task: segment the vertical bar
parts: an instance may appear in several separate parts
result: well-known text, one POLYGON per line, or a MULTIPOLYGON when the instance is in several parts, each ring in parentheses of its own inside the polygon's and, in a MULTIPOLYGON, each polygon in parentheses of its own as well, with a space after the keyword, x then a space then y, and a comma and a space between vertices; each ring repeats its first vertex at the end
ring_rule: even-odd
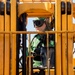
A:
MULTIPOLYGON (((68 75, 67 72, 67 33, 62 33, 62 75, 68 75)), ((64 0, 63 3, 62 3, 65 8, 63 8, 60 10, 64 9, 65 13, 61 15, 62 19, 62 23, 61 21, 62 25, 62 31, 66 31, 67 29, 67 15, 66 10, 67 12, 66 6, 67 8, 66 4, 66 0, 64 0), (66 5, 63 4, 64 2, 65 4, 66 5)))
MULTIPOLYGON (((56 75, 61 75, 61 33, 57 33, 55 36, 55 43, 56 47, 55 52, 56 62, 55 60, 56 64, 55 71, 56 75)), ((55 0, 55 31, 61 31, 61 0, 55 0)))
MULTIPOLYGON (((12 71, 11 69, 11 75, 16 75, 16 34, 13 34, 12 37, 13 38, 12 41, 12 47, 11 49, 12 51, 11 50, 12 54, 11 57, 12 55, 11 63, 11 67, 12 71)), ((11 14, 10 12, 11 16, 11 31, 16 31, 16 0, 11 0, 11 14)))
MULTIPOLYGON (((5 66, 4 75, 10 75, 10 41, 9 34, 5 34, 5 66)), ((7 15, 6 12, 6 1, 7 1, 9 0, 5 0, 5 31, 7 31, 5 32, 10 31, 10 15, 7 15)))
MULTIPOLYGON (((68 75, 73 75, 73 33, 68 33, 68 75)), ((68 14, 68 31, 72 31, 73 30, 73 26, 72 21, 73 15, 72 10, 73 12, 72 7, 72 3, 73 5, 72 1, 68 0, 67 1, 71 3, 71 14, 68 14)), ((68 8, 68 5, 67 6, 68 8)), ((68 10, 68 9, 67 8, 67 10, 68 10)), ((68 13, 68 12, 67 11, 67 13, 68 13)))
MULTIPOLYGON (((21 37, 20 36, 22 35, 18 34, 16 36, 16 43, 17 41, 16 46, 16 75, 19 75, 19 63, 20 59, 19 61, 19 55, 20 43, 21 40, 20 39, 21 37)), ((19 21, 20 23, 18 15, 16 15, 17 19, 16 20, 17 24, 16 22, 16 31, 19 31, 20 28, 19 21)), ((18 14, 18 5, 16 5, 16 14, 18 14)), ((19 2, 19 0, 16 1, 19 2)))
POLYGON ((48 69, 47 67, 48 73, 48 75, 50 75, 50 55, 49 44, 49 34, 47 32, 47 65, 48 69))
POLYGON ((29 39, 28 38, 28 43, 29 47, 28 45, 29 49, 28 47, 29 51, 28 49, 29 53, 29 75, 32 75, 32 61, 31 63, 32 59, 30 46, 30 42, 31 38, 29 33, 28 37, 29 39))
MULTIPOLYGON (((26 41, 27 37, 26 39, 26 34, 23 34, 23 39, 22 37, 23 41, 23 59, 22 72, 23 72, 22 75, 26 75, 26 41)), ((27 16, 25 12, 23 15, 22 13, 22 19, 23 31, 26 31, 26 22, 27 16)))
MULTIPOLYGON (((73 68, 75 68, 75 52, 74 50, 73 53, 73 68)), ((73 49, 75 50, 75 48, 73 49)))
MULTIPOLYGON (((0 75, 4 75, 4 34, 0 34, 0 75)), ((4 31, 4 15, 1 15, 0 13, 0 31, 4 31)), ((0 0, 1 1, 3 2, 3 0, 0 0)), ((1 10, 1 9, 0 8, 0 10, 1 10)))
POLYGON ((31 36, 31 34, 28 34, 28 46, 29 56, 31 56, 30 44, 31 36))

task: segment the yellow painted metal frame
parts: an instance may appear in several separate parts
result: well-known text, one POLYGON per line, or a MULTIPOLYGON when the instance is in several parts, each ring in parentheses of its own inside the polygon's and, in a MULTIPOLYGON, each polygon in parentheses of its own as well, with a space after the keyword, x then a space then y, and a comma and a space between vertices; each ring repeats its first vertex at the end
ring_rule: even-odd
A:
MULTIPOLYGON (((5 66, 4 71, 4 75, 10 75, 10 70, 11 72, 10 67, 10 62, 11 64, 10 59, 10 35, 9 34, 5 34, 5 41, 4 39, 5 43, 5 65, 4 63, 5 66)), ((10 19, 10 15, 7 15, 6 12, 6 0, 4 1, 5 5, 5 14, 4 12, 5 16, 5 19, 4 17, 5 21, 4 24, 5 22, 5 32, 9 31, 8 32, 10 31, 10 26, 11 20, 10 19)))
MULTIPOLYGON (((18 16, 20 16, 23 12, 24 14, 24 12, 28 14, 29 17, 33 17, 38 16, 36 17, 40 16, 45 16, 43 17, 48 16, 49 16, 53 14, 54 12, 54 6, 56 5, 49 2, 42 2, 38 3, 30 2, 32 3, 24 2, 22 3, 18 3, 18 16), (39 6, 39 7, 38 8, 38 6, 39 6), (38 13, 39 13, 39 14, 38 15, 38 13), (45 14, 46 15, 44 15, 44 14, 45 14)), ((73 17, 75 17, 75 3, 73 3, 73 17)))
MULTIPOLYGON (((61 45, 62 43, 62 49, 61 50, 62 54, 61 52, 62 58, 61 56, 62 60, 61 59, 62 66, 62 70, 63 74, 61 75, 67 75, 68 74, 67 71, 67 61, 68 63, 67 58, 67 46, 68 48, 67 41, 67 35, 68 37, 67 33, 62 33, 62 41, 61 45), (64 66, 65 66, 65 67, 64 68, 64 66)), ((61 14, 61 21, 62 19, 61 23, 61 27, 62 31, 67 31, 67 13, 63 14, 61 14)), ((65 5, 65 12, 67 12, 67 5, 65 5)), ((65 0, 64 2, 66 3, 68 1, 65 0)))
POLYGON ((21 2, 54 2, 56 0, 18 0, 21 2))
POLYGON ((43 3, 28 3, 18 4, 18 16, 19 16, 23 13, 27 13, 28 17, 31 17, 38 16, 36 17, 41 16, 49 16, 53 14, 54 10, 54 5, 49 2, 45 2, 43 3))
MULTIPOLYGON (((56 50, 55 48, 56 52, 56 56, 55 54, 56 62, 56 75, 61 75, 62 71, 61 70, 61 64, 62 66, 61 61, 61 33, 57 33, 59 34, 56 34, 55 39, 56 50)), ((61 31, 61 0, 57 1, 59 0, 55 0, 56 4, 55 5, 55 31, 61 31)))
POLYGON ((14 35, 11 34, 10 36, 10 33, 6 34, 5 33, 1 33, 1 32, 5 32, 16 31, 16 0, 11 0, 11 6, 10 15, 7 15, 6 12, 6 0, 3 1, 3 0, 0 0, 1 1, 5 2, 4 3, 5 5, 4 9, 5 7, 4 11, 5 9, 4 15, 0 15, 0 75, 16 75, 16 42, 15 44, 16 40, 16 34, 12 34, 14 35), (11 60, 10 58, 11 55, 11 60))
MULTIPOLYGON (((73 33, 68 33, 68 75, 73 75, 73 33)), ((68 15, 67 18, 68 22, 67 20, 68 26, 68 32, 69 30, 72 31, 73 30, 73 26, 72 21, 73 13, 72 9, 73 11, 73 7, 71 6, 71 13, 72 11, 71 15, 68 15)), ((72 5, 72 2, 70 0, 66 0, 70 2, 71 2, 71 5, 72 5)))
MULTIPOLYGON (((50 75, 55 75, 54 70, 55 69, 50 69, 50 75)), ((34 72, 39 72, 39 69, 34 69, 33 72, 36 73, 34 72)), ((73 75, 75 75, 75 70, 73 70, 73 75)), ((47 75, 47 70, 46 68, 45 73, 47 75)), ((22 75, 22 73, 18 74, 21 75, 22 75)), ((65 75, 66 75, 66 74, 65 73, 65 75)))
MULTIPOLYGON (((12 54, 11 67, 12 68, 11 72, 12 74, 10 75, 16 75, 16 34, 12 34, 14 35, 11 34, 11 41, 12 54)), ((16 31, 16 0, 11 0, 11 31, 16 31)))
MULTIPOLYGON (((56 39, 55 44, 56 42, 56 75, 75 75, 75 70, 73 70, 73 56, 72 58, 73 54, 72 52, 73 48, 73 38, 75 34, 74 33, 70 33, 69 31, 73 32, 71 31, 75 30, 73 29, 72 18, 75 14, 75 4, 72 4, 72 14, 70 15, 66 15, 68 14, 61 15, 61 7, 60 3, 61 5, 61 0, 55 0, 56 4, 55 5, 55 7, 54 6, 54 4, 52 4, 49 2, 33 3, 27 3, 19 4, 18 2, 18 16, 19 18, 22 13, 27 13, 27 16, 30 17, 36 17, 34 16, 40 17, 38 16, 46 17, 50 17, 54 12, 54 8, 55 8, 55 18, 56 20, 55 21, 56 25, 55 23, 55 30, 56 28, 55 32, 51 32, 51 33, 55 33, 56 34, 56 38, 54 39, 56 39)), ((7 15, 5 10, 5 15, 0 15, 0 61, 1 59, 0 64, 0 75, 16 75, 16 34, 18 34, 22 33, 27 34, 27 32, 16 32, 16 0, 11 0, 11 10, 10 15, 7 15), (10 60, 10 52, 12 52, 11 55, 12 56, 10 60), (11 66, 11 70, 10 68, 11 66)), ((53 75, 54 75, 54 69, 52 70, 50 70, 50 74, 53 75)), ((49 74, 47 69, 46 71, 45 69, 46 74, 49 74)), ((6 0, 4 0, 5 6, 6 7, 6 0)), ((65 0, 65 2, 68 1, 70 2, 70 0, 65 0)), ((37 71, 39 70, 33 70, 33 72, 37 71)), ((31 74, 31 70, 29 70, 30 73, 28 74, 31 74)), ((31 61, 32 60, 30 60, 29 65, 31 61)), ((31 31, 30 34, 32 34, 31 31)), ((47 32, 46 32, 47 34, 49 33, 47 32)), ((22 0, 25 1, 27 0, 22 0)), ((30 42, 30 37, 29 40, 30 42)), ((31 68, 30 65, 29 67, 31 68)), ((6 8, 4 9, 6 10, 6 8)), ((34 31, 33 33, 35 33, 34 31)), ((75 63, 75 60, 74 61, 75 63)))
MULTIPOLYGON (((3 75, 4 73, 4 56, 5 58, 4 53, 4 47, 5 49, 4 44, 4 34, 0 34, 0 75, 3 75)), ((3 31, 4 31, 4 16, 2 15, 0 15, 0 32, 3 31)))

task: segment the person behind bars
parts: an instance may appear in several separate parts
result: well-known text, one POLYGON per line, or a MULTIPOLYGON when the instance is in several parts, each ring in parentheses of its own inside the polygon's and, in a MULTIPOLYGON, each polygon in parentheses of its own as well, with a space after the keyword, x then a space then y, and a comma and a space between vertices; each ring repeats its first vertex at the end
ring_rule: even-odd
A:
MULTIPOLYGON (((33 38, 30 44, 31 52, 33 55, 34 56, 33 61, 33 67, 44 67, 48 65, 46 65, 47 57, 47 35, 45 34, 36 34, 33 38)), ((33 20, 34 27, 38 33, 39 32, 42 31, 43 32, 47 31, 51 31, 53 28, 52 24, 53 25, 54 24, 47 22, 50 20, 47 18, 38 18, 35 20, 33 20)), ((49 43, 50 57, 50 66, 51 68, 54 67, 54 51, 55 43, 54 42, 55 38, 54 34, 49 34, 49 43)))

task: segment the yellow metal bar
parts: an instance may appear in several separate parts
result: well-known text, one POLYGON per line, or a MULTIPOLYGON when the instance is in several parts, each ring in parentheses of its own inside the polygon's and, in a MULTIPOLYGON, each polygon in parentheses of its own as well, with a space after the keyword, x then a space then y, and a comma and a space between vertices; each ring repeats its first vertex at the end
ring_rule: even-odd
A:
MULTIPOLYGON (((50 5, 48 5, 48 2, 44 2, 44 3, 34 3, 35 2, 34 0, 32 1, 32 0, 31 1, 30 0, 29 1, 27 0, 27 1, 25 0, 25 2, 24 3, 18 3, 18 6, 19 6, 18 9, 19 12, 18 12, 18 16, 20 16, 23 13, 25 12, 28 13, 28 15, 29 17, 34 17, 34 16, 42 16, 42 15, 44 12, 47 12, 45 14, 47 14, 46 16, 50 16, 54 12, 54 6, 55 4, 50 3, 51 1, 49 2, 50 3, 50 5), (32 3, 27 3, 27 2, 32 2, 32 3), (42 6, 42 4, 45 5, 45 7, 44 6, 42 6), (39 7, 40 9, 36 8, 39 7), (39 6, 41 4, 41 6, 39 6), (48 10, 47 8, 49 8, 48 10), (38 12, 39 14, 37 14, 38 12), (51 5, 51 7, 50 6, 51 5), (49 6, 47 7, 47 6, 49 6), (42 12, 40 13, 40 12, 42 12), (33 1, 34 1, 34 2, 33 1), (46 8, 45 7, 46 7, 46 8), (43 10, 44 9, 44 10, 43 10), (28 12, 29 12, 29 13, 28 12)), ((75 3, 73 3, 73 17, 75 17, 75 3)), ((62 0, 63 2, 64 0, 62 0)), ((43 16, 45 16, 44 14, 43 16)), ((21 1, 20 1, 21 2, 21 1)))
POLYGON ((32 64, 33 66, 32 60, 30 47, 30 42, 31 38, 29 33, 28 38, 28 43, 29 47, 28 45, 29 49, 28 47, 29 55, 29 75, 32 75, 32 64))
MULTIPOLYGON (((63 71, 62 75, 68 75, 67 70, 67 33, 62 33, 62 73, 63 71)), ((65 6, 65 14, 62 14, 61 18, 62 16, 62 23, 61 21, 62 25, 62 31, 67 31, 67 12, 66 14, 67 9, 66 6, 67 8, 66 1, 67 0, 64 0, 65 6)))
POLYGON ((20 0, 20 2, 54 2, 56 0, 20 0))
MULTIPOLYGON (((10 38, 9 34, 5 34, 5 66, 4 75, 10 75, 10 65, 11 67, 10 62, 10 38)), ((6 0, 5 0, 4 4, 5 2, 5 32, 8 31, 9 33, 10 29, 10 16, 6 14, 6 0)))
MULTIPOLYGON (((56 63, 56 73, 55 71, 56 75, 61 75, 62 71, 61 73, 61 34, 59 32, 57 35, 56 33, 55 40, 56 50, 55 48, 56 52, 56 57, 55 55, 56 61, 55 60, 56 63)), ((61 31, 61 0, 55 0, 55 4, 56 2, 55 7, 55 24, 56 22, 55 27, 56 32, 57 31, 61 31)))
POLYGON ((46 39, 47 43, 47 64, 48 70, 47 68, 48 74, 46 75, 50 75, 50 57, 48 56, 50 56, 49 52, 50 54, 49 47, 49 34, 47 32, 47 41, 46 39))
MULTIPOLYGON (((72 33, 68 33, 68 75, 73 75, 73 34, 72 33)), ((68 15, 68 19, 67 17, 68 21, 68 30, 73 31, 73 27, 72 20, 73 16, 72 18, 73 14, 73 10, 72 12, 73 8, 72 10, 73 6, 72 8, 72 2, 69 0, 66 1, 71 2, 71 15, 68 15)))
MULTIPOLYGON (((3 58, 4 58, 3 54, 4 50, 4 46, 3 48, 4 44, 4 40, 3 42, 4 38, 4 35, 2 34, 0 34, 0 75, 3 75, 3 69, 4 63, 3 65, 4 61, 3 58)), ((1 16, 0 14, 0 31, 3 31, 4 29, 4 16, 1 16)))
POLYGON ((73 67, 75 67, 75 58, 73 58, 73 67))
MULTIPOLYGON (((50 69, 50 75, 55 75, 55 72, 54 74, 55 70, 56 69, 50 69)), ((39 69, 33 69, 33 73, 38 72, 39 72, 39 69)), ((46 73, 48 72, 46 68, 45 70, 45 75, 49 75, 46 73)), ((72 75, 75 75, 75 70, 73 70, 73 72, 74 74, 72 75)), ((22 75, 21 73, 20 75, 22 75)))
POLYGON ((47 15, 50 16, 54 11, 54 4, 49 3, 51 2, 46 2, 44 3, 21 3, 23 4, 18 3, 18 16, 19 16, 23 13, 27 13, 28 15, 27 16, 31 15, 32 17, 35 16, 43 16, 41 15, 45 16, 45 13, 47 17, 47 15), (38 13, 39 13, 39 14, 38 15, 38 13))
MULTIPOLYGON (((28 17, 33 17, 31 16, 36 17, 48 17, 52 15, 52 13, 38 13, 40 14, 36 13, 27 13, 28 17)), ((35 11, 36 11, 36 10, 35 9, 35 11)))
MULTIPOLYGON (((73 33, 73 42, 75 42, 75 33, 73 33)), ((73 24, 73 30, 75 30, 75 24, 73 24)))
POLYGON ((73 16, 75 19, 75 3, 72 3, 73 5, 72 4, 73 8, 73 16))
MULTIPOLYGON (((16 34, 13 34, 12 37, 12 43, 11 41, 12 46, 11 51, 12 49, 12 57, 11 64, 12 68, 11 66, 12 71, 11 69, 11 75, 16 75, 16 34)), ((11 31, 16 31, 16 0, 11 0, 11 31)))
MULTIPOLYGON (((55 75, 55 69, 50 69, 50 75, 55 75)), ((34 69, 33 72, 36 73, 34 72, 39 72, 39 69, 34 69)), ((45 70, 45 75, 49 75, 46 73, 48 72, 46 68, 45 70)), ((75 70, 73 70, 73 72, 74 74, 72 75, 75 75, 75 70)))
MULTIPOLYGON (((0 34, 0 75, 3 75, 4 73, 4 34, 0 34)), ((4 31, 4 15, 0 15, 0 31, 4 31)), ((0 1, 4 1, 2 0, 0 0, 0 1)))
POLYGON ((9 33, 16 34, 38 34, 36 33, 42 34, 53 33, 53 34, 56 33, 75 33, 75 31, 62 31, 58 30, 60 31, 48 31, 42 32, 30 31, 8 31, 10 32, 6 31, 7 32, 3 31, 0 31, 0 34, 11 34, 9 33))

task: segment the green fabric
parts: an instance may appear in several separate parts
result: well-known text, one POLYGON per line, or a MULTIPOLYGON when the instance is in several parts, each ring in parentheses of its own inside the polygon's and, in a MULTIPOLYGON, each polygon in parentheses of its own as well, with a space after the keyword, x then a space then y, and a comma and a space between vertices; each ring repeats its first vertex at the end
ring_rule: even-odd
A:
MULTIPOLYGON (((34 51, 39 43, 40 43, 40 36, 39 35, 35 35, 33 39, 32 38, 31 47, 32 52, 34 52, 34 51)), ((33 67, 38 67, 42 65, 42 61, 37 61, 33 60, 33 67)))
POLYGON ((33 60, 33 67, 38 67, 42 65, 42 62, 41 61, 37 61, 33 60))
POLYGON ((28 54, 28 50, 26 50, 26 56, 30 55, 28 54))
POLYGON ((34 37, 30 45, 31 46, 31 50, 34 52, 35 49, 40 42, 40 39, 39 41, 40 37, 41 36, 38 35, 34 36, 34 37))
POLYGON ((51 46, 49 47, 54 47, 54 42, 55 41, 51 40, 49 45, 51 46))
MULTIPOLYGON (((37 46, 40 42, 40 40, 38 39, 42 38, 38 35, 36 36, 35 37, 32 41, 31 44, 31 50, 34 51, 37 46)), ((52 40, 50 40, 49 45, 49 47, 54 47, 55 45, 54 46, 54 41, 52 40)), ((42 44, 44 47, 43 43, 42 44)))

